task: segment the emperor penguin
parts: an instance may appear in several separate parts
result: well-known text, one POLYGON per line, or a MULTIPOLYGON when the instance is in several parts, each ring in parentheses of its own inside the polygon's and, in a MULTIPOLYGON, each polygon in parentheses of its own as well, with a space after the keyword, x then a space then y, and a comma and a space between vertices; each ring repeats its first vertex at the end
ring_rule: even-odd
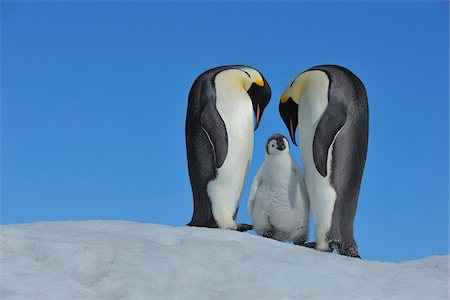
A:
POLYGON ((300 146, 305 178, 305 183, 309 198, 315 230, 315 242, 309 245, 321 251, 331 251, 335 249, 342 255, 360 258, 357 245, 354 238, 354 221, 368 145, 368 106, 366 90, 361 80, 350 71, 340 66, 332 65, 320 65, 307 70, 296 77, 287 87, 281 96, 279 108, 280 114, 288 129, 292 140, 296 144, 295 136, 296 126, 300 125, 299 130, 300 146))
POLYGON ((252 229, 252 226, 245 224, 236 224, 235 220, 244 183, 252 157, 254 138, 254 131, 258 128, 263 112, 271 97, 271 91, 267 82, 261 73, 252 67, 241 65, 231 65, 214 68, 204 72, 195 80, 189 94, 186 122, 186 143, 189 175, 193 194, 194 208, 192 219, 188 225, 193 226, 217 228, 244 231, 252 229))
POLYGON ((252 218, 254 229, 258 235, 282 241, 289 240, 298 245, 303 245, 307 239, 308 235, 309 215, 309 203, 301 170, 296 162, 291 158, 288 140, 283 135, 275 134, 270 137, 266 144, 266 149, 265 160, 259 169, 253 180, 247 205, 248 212, 252 218))

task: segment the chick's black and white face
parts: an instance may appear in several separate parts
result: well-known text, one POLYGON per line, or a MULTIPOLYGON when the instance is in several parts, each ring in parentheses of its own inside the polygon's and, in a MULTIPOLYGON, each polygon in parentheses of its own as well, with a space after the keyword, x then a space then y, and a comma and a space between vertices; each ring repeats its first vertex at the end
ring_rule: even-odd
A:
POLYGON ((274 155, 284 153, 289 153, 289 145, 288 140, 284 136, 277 134, 272 136, 268 139, 266 146, 266 153, 269 155, 274 155))

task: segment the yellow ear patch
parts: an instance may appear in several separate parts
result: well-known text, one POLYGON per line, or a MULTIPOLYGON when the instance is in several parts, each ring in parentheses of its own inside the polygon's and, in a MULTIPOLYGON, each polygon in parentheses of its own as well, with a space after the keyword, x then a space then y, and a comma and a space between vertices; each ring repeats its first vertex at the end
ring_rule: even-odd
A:
POLYGON ((262 78, 260 79, 258 79, 254 81, 254 83, 262 87, 264 86, 264 82, 262 78))
POLYGON ((287 102, 289 98, 289 96, 285 93, 283 93, 280 97, 280 102, 283 103, 287 102))
POLYGON ((280 97, 281 104, 287 102, 289 98, 293 98, 291 99, 297 104, 299 104, 303 95, 305 88, 306 84, 307 85, 310 78, 309 70, 308 72, 303 73, 296 78, 294 80, 286 89, 280 97))

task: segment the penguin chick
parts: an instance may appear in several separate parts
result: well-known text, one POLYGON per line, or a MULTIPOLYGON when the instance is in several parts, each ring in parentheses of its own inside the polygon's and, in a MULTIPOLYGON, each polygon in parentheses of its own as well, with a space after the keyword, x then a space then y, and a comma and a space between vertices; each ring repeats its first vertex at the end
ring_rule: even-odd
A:
POLYGON ((296 244, 301 245, 307 240, 308 235, 309 213, 309 200, 307 195, 301 170, 296 162, 291 158, 288 140, 283 135, 275 134, 270 137, 266 144, 266 157, 264 162, 259 169, 252 183, 247 208, 252 219, 256 234, 281 241, 291 240, 296 244))

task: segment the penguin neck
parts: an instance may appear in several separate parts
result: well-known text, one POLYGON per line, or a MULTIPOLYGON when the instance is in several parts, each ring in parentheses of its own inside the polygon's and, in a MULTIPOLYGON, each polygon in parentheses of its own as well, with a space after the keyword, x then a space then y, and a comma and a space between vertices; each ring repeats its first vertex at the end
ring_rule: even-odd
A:
POLYGON ((227 70, 217 74, 215 78, 215 82, 216 90, 219 88, 226 91, 228 95, 233 95, 236 97, 231 97, 231 99, 239 98, 239 96, 248 97, 247 91, 245 87, 247 83, 246 82, 242 75, 244 73, 240 71, 234 70, 227 70))
POLYGON ((300 126, 304 126, 308 127, 312 126, 316 126, 328 105, 328 97, 329 79, 325 72, 319 71, 311 71, 309 75, 308 84, 304 88, 299 106, 298 114, 300 126))
POLYGON ((285 152, 287 153, 282 153, 276 154, 266 155, 266 160, 271 163, 279 163, 285 161, 290 161, 291 157, 289 152, 285 152))

